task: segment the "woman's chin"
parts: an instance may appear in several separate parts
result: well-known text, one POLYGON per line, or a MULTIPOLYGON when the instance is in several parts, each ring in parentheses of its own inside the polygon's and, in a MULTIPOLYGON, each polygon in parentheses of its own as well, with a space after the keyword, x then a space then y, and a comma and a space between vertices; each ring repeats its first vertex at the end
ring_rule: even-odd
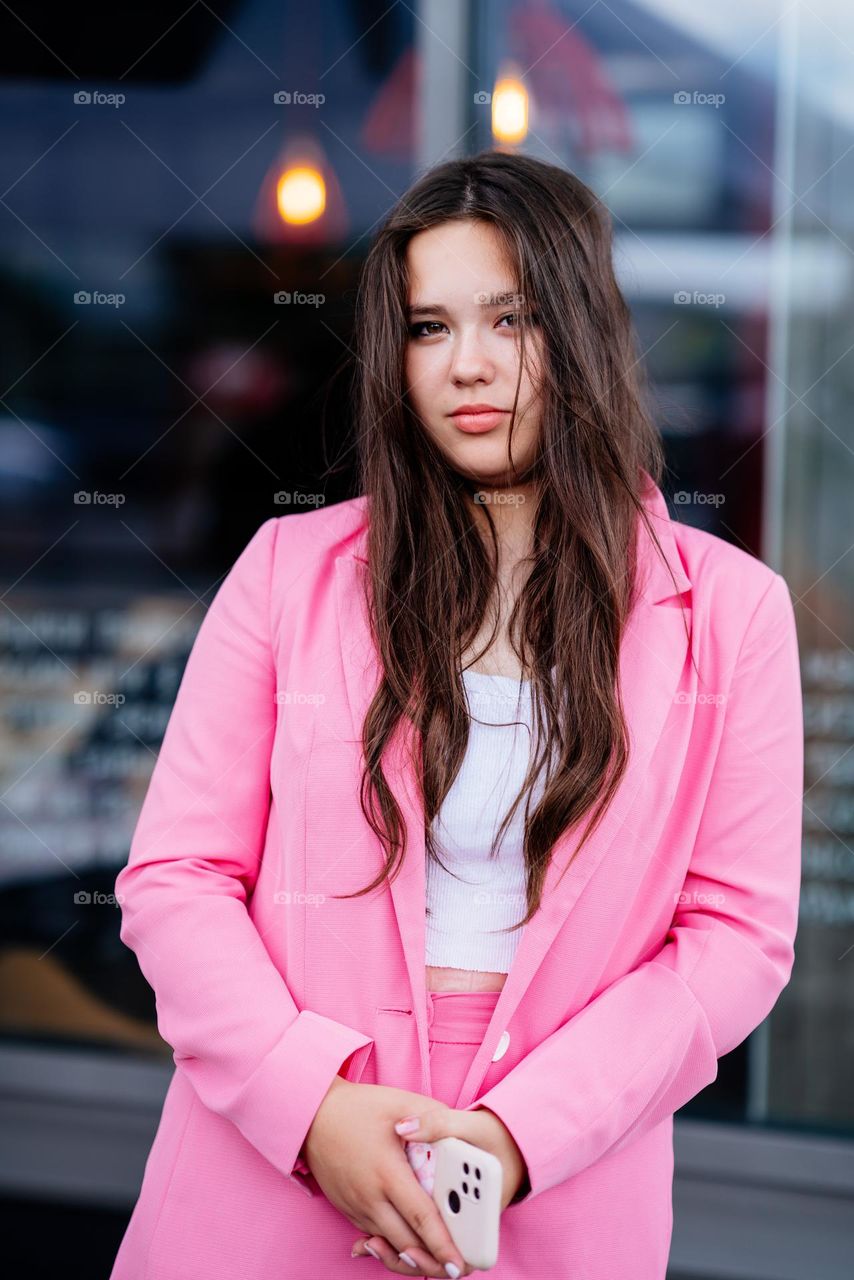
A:
POLYGON ((480 486, 497 489, 510 488, 521 482, 522 470, 507 471, 506 449, 499 449, 493 458, 481 458, 474 460, 470 458, 462 458, 457 454, 449 459, 451 466, 463 477, 480 486))

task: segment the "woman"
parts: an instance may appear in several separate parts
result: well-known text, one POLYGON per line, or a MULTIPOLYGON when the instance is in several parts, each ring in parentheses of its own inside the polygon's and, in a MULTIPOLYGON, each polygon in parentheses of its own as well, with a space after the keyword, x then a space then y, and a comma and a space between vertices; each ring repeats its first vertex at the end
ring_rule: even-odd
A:
POLYGON ((803 727, 796 632, 785 580, 743 550, 670 519, 661 491, 662 445, 644 406, 628 310, 613 277, 609 218, 590 190, 570 173, 527 157, 487 153, 432 169, 394 207, 364 266, 356 325, 361 496, 335 506, 266 520, 238 558, 205 617, 192 650, 118 890, 123 931, 157 997, 158 1024, 177 1065, 112 1280, 333 1279, 361 1269, 434 1276, 471 1274, 410 1164, 407 1143, 459 1136, 497 1155, 504 1171, 498 1279, 664 1280, 672 1226, 673 1113, 717 1076, 717 1062, 764 1020, 791 975, 799 893, 803 727))

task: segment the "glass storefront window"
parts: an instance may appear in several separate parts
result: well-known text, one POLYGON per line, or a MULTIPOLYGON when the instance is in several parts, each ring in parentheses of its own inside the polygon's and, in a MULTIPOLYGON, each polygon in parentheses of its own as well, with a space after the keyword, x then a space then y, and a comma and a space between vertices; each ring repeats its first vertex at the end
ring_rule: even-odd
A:
POLYGON ((107 14, 103 31, 64 22, 13 37, 15 77, 0 83, 4 198, 0 361, 6 390, 0 416, 0 556, 5 584, 0 615, 3 746, 0 821, 0 1037, 8 1043, 172 1054, 156 1030, 154 996, 118 935, 119 914, 112 896, 194 635, 221 579, 261 521, 305 501, 332 503, 350 495, 345 442, 347 387, 334 378, 349 340, 353 297, 368 231, 412 176, 415 110, 414 17, 408 6, 392 6, 381 20, 342 0, 303 6, 235 1, 176 20, 166 5, 152 4, 119 39, 107 14), (307 156, 326 180, 326 212, 313 231, 294 230, 279 212, 278 181, 307 156))
POLYGON ((793 978, 770 1016, 745 1043, 720 1061, 718 1079, 687 1105, 681 1115, 850 1134, 854 1115, 850 1085, 854 949, 854 538, 851 502, 854 442, 848 406, 854 344, 854 219, 850 75, 854 15, 841 3, 681 5, 672 0, 601 6, 565 0, 533 5, 510 0, 474 0, 471 37, 473 149, 494 143, 490 95, 508 74, 526 88, 529 130, 517 145, 529 153, 573 169, 598 193, 613 214, 618 275, 630 303, 656 397, 668 459, 674 514, 760 556, 785 576, 793 594, 801 644, 807 742, 803 893, 793 978))

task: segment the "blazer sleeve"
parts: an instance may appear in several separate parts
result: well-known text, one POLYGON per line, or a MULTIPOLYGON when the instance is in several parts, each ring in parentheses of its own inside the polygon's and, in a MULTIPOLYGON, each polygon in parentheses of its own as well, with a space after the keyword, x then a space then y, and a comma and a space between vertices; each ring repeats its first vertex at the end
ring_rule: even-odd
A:
POLYGON ((722 735, 687 874, 665 942, 653 957, 619 978, 521 1060, 505 1077, 466 1109, 487 1107, 507 1126, 527 1163, 530 1188, 522 1203, 568 1179, 602 1157, 618 1151, 666 1119, 717 1077, 717 1059, 738 1046, 767 1016, 792 973, 799 901, 803 789, 803 713, 795 620, 787 584, 775 573, 747 628, 727 698, 722 735))
POLYGON ((114 883, 121 914, 120 939, 135 952, 144 976, 155 992, 158 1030, 174 1051, 174 1060, 206 1107, 231 1121, 269 1162, 311 1194, 310 1184, 292 1175, 309 1173, 299 1153, 310 1124, 337 1072, 351 1055, 363 1065, 374 1040, 351 1027, 311 1011, 299 1009, 247 910, 247 898, 255 886, 265 845, 270 795, 270 759, 276 721, 276 670, 271 640, 270 607, 275 545, 286 518, 271 518, 261 525, 226 576, 201 623, 182 678, 132 840, 129 859, 114 883))

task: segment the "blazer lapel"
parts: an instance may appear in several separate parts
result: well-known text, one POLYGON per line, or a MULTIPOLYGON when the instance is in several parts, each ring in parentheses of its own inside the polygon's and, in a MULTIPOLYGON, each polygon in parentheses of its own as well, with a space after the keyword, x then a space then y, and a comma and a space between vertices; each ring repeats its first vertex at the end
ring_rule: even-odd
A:
MULTIPOLYGON (((407 837, 406 853, 402 864, 389 886, 408 974, 419 1041, 422 1072, 421 1093, 429 1093, 429 1048, 426 1004, 427 998, 425 961, 426 943, 425 911, 426 889, 424 812, 413 771, 406 761, 403 729, 399 724, 387 747, 383 763, 388 782, 400 807, 407 837)), ((360 739, 363 722, 381 680, 382 670, 371 634, 365 595, 366 563, 357 552, 337 558, 335 583, 340 639, 346 689, 356 737, 360 739)), ((383 864, 378 859, 377 872, 383 864)))
MULTIPOLYGON (((690 632, 690 605, 685 601, 685 617, 674 598, 692 586, 681 563, 664 497, 654 484, 645 502, 676 583, 672 579, 643 526, 637 543, 641 594, 624 633, 620 657, 621 690, 631 745, 627 770, 597 831, 565 871, 584 829, 586 819, 564 833, 557 842, 546 874, 540 909, 524 930, 486 1035, 471 1064, 456 1105, 464 1109, 476 1096, 503 1028, 507 1026, 563 923, 608 851, 631 810, 672 707, 688 652, 686 624, 690 632)), ((403 733, 399 726, 384 760, 388 780, 400 805, 408 834, 405 862, 390 887, 414 1003, 423 1067, 422 1092, 429 1093, 429 1050, 426 1011, 425 936, 425 846, 424 815, 416 781, 404 749, 403 733)), ((340 639, 348 700, 357 736, 381 678, 381 669, 370 633, 362 574, 366 568, 361 539, 356 549, 336 560, 336 589, 340 639)))

